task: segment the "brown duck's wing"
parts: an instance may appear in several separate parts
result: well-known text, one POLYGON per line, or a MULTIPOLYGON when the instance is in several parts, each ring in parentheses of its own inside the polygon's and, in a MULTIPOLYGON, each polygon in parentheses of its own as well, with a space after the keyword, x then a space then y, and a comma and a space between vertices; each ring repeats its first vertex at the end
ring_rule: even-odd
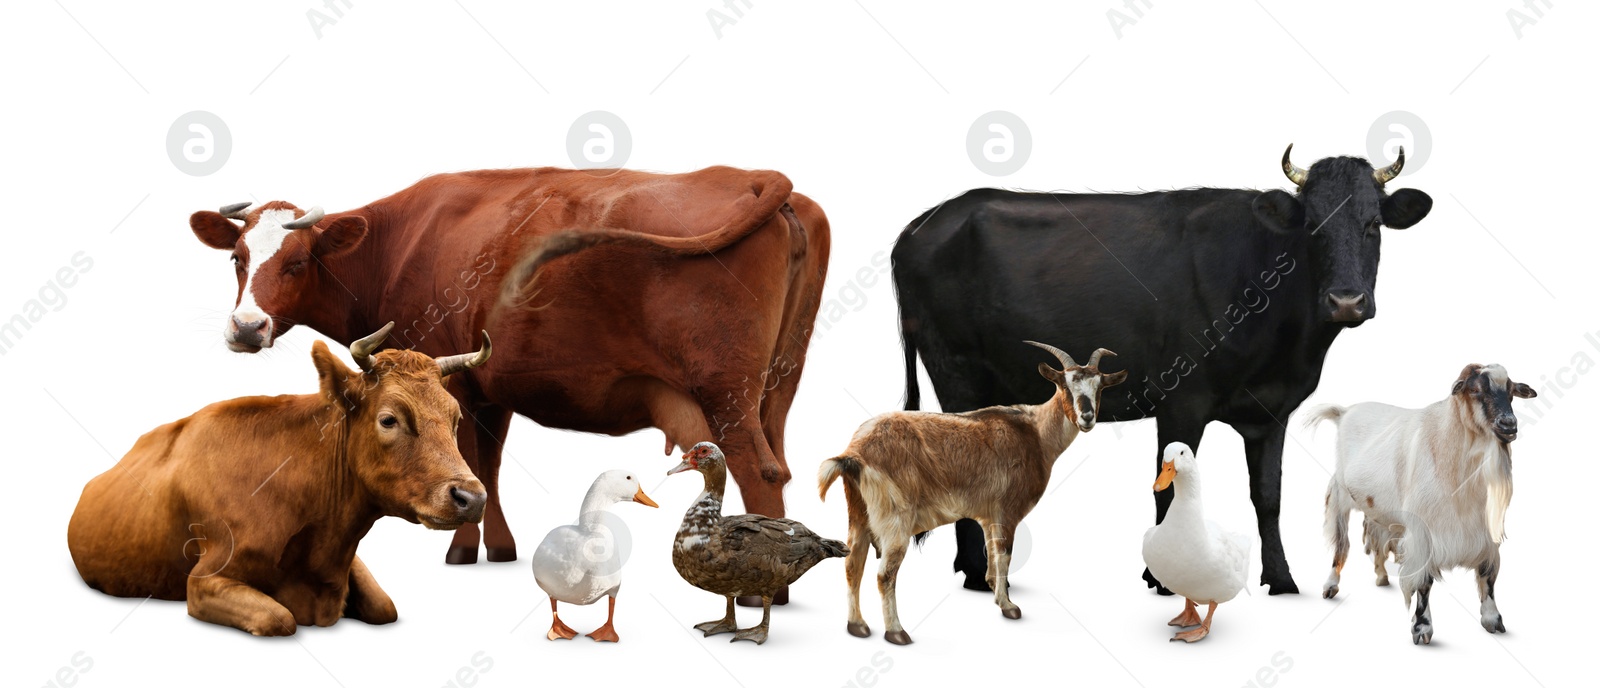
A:
POLYGON ((842 542, 822 538, 801 523, 788 519, 747 514, 738 516, 725 517, 719 525, 725 545, 729 550, 739 552, 751 561, 764 560, 779 568, 799 567, 793 574, 795 578, 823 558, 844 556, 849 552, 842 542))

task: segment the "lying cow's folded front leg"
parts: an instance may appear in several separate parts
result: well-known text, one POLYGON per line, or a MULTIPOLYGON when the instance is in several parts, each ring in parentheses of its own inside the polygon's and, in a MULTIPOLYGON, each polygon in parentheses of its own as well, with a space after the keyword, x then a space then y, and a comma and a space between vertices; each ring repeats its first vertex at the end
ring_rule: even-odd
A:
POLYGON ((189 577, 187 587, 187 608, 190 615, 200 620, 236 628, 260 636, 290 636, 297 630, 293 614, 271 597, 243 582, 219 574, 205 577, 189 577))
POLYGON ((376 625, 391 623, 397 620, 397 610, 390 597, 381 588, 362 560, 357 556, 353 560, 349 576, 349 585, 343 616, 376 625))

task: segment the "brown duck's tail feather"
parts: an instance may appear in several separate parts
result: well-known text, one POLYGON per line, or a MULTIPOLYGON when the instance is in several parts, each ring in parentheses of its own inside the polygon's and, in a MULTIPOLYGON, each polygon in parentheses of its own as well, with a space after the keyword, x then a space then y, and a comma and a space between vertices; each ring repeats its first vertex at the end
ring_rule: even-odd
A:
POLYGON ((820 543, 825 553, 825 558, 840 557, 846 557, 849 553, 849 548, 845 543, 837 540, 825 539, 821 539, 820 543))

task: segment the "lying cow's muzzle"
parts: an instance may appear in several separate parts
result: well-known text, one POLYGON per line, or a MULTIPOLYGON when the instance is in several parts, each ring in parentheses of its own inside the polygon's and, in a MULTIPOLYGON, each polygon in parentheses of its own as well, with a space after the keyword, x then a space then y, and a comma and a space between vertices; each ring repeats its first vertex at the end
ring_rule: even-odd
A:
POLYGON ((442 488, 435 497, 433 509, 419 510, 418 519, 423 525, 431 529, 446 530, 454 529, 465 523, 479 523, 482 519, 487 500, 487 494, 483 485, 477 479, 470 479, 452 484, 442 488))

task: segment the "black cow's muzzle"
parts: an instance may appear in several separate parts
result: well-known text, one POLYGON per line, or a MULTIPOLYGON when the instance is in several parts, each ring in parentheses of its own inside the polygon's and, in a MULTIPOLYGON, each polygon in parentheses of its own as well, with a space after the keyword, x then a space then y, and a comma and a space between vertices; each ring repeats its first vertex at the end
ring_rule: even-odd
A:
POLYGON ((1363 322, 1371 317, 1372 311, 1370 301, 1365 293, 1344 291, 1330 291, 1326 293, 1327 313, 1327 321, 1335 323, 1345 323, 1353 325, 1363 322))

